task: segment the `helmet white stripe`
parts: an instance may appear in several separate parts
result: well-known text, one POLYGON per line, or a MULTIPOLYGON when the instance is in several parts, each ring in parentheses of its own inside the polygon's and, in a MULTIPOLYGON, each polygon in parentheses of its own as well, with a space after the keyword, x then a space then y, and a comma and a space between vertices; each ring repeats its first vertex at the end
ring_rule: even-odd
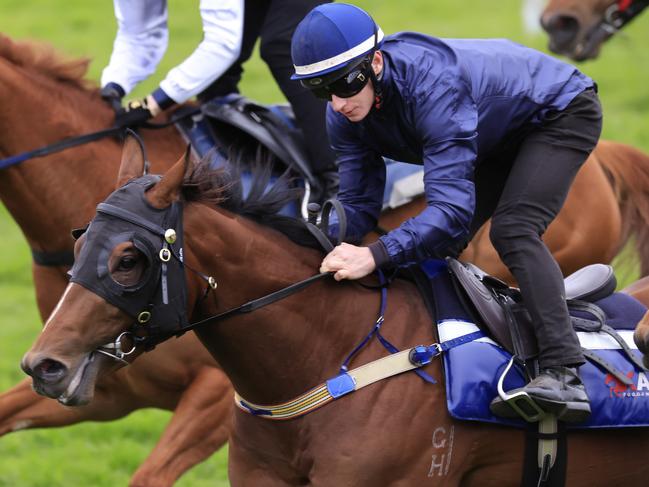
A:
MULTIPOLYGON (((333 57, 312 64, 301 66, 294 65, 296 75, 305 75, 316 74, 335 66, 341 65, 350 60, 353 59, 374 48, 375 42, 375 36, 373 35, 361 43, 346 51, 333 57)), ((384 35, 381 29, 379 28, 377 33, 376 42, 377 44, 382 41, 384 35)))

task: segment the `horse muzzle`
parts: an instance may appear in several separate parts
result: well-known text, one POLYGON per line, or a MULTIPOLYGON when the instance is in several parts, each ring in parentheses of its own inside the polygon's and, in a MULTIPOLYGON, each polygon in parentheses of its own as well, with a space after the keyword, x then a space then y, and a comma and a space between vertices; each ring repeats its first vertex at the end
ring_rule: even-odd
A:
POLYGON ((77 366, 72 367, 57 359, 37 354, 27 353, 21 362, 21 367, 26 374, 33 378, 33 388, 38 394, 58 400, 62 404, 69 406, 79 406, 87 404, 92 400, 97 376, 103 361, 96 353, 85 354, 77 366))
POLYGON ((580 21, 577 17, 566 13, 555 13, 548 16, 544 15, 541 19, 541 25, 549 36, 549 48, 553 53, 570 55, 574 48, 576 47, 581 29, 580 21))

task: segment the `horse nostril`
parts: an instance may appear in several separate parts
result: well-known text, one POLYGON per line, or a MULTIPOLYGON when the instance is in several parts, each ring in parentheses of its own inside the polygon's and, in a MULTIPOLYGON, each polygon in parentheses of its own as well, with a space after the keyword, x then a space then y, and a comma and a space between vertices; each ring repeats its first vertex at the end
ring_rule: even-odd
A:
POLYGON ((36 379, 49 384, 55 383, 62 379, 67 374, 67 367, 60 362, 52 359, 43 359, 30 370, 26 370, 24 371, 36 379))
POLYGON ((570 15, 556 14, 547 19, 544 17, 542 21, 542 26, 552 37, 555 43, 559 45, 566 45, 573 41, 578 34, 580 25, 578 19, 570 15))

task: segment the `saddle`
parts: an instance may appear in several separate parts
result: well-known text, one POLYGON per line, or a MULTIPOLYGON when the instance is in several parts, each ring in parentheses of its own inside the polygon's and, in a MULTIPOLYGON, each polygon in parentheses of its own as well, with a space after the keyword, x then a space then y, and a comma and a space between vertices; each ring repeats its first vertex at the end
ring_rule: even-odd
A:
MULTIPOLYGON (((465 306, 475 315, 476 321, 485 327, 492 338, 513 356, 534 367, 534 361, 538 355, 538 348, 531 319, 523 304, 519 290, 485 273, 475 265, 448 258, 447 265, 452 275, 458 296, 464 299, 465 306)), ((612 295, 615 290, 617 282, 611 265, 593 264, 576 271, 564 280, 566 300, 571 314, 571 322, 575 331, 606 333, 614 339, 632 362, 641 370, 646 370, 641 362, 618 333, 606 323, 607 319, 605 312, 594 303, 612 295)), ((581 348, 587 358, 625 384, 631 384, 630 379, 615 367, 588 349, 581 348)))
POLYGON ((301 132, 296 126, 293 113, 289 105, 264 105, 258 104, 238 94, 234 93, 223 97, 217 97, 202 104, 200 114, 179 121, 176 126, 185 139, 192 144, 193 149, 200 158, 209 157, 211 165, 217 167, 223 165, 228 160, 232 146, 256 148, 260 145, 266 148, 284 167, 292 170, 311 186, 319 184, 310 167, 301 132))

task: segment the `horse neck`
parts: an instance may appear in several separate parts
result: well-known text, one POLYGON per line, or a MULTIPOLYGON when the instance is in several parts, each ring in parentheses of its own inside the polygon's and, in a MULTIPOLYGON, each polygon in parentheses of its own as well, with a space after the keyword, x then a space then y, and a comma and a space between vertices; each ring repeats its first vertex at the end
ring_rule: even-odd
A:
MULTIPOLYGON (((96 204, 114 189, 121 151, 120 143, 114 138, 100 141, 24 162, 0 171, 0 197, 20 227, 32 248, 40 251, 53 252, 70 249, 73 243, 69 235, 71 229, 85 225, 93 215, 96 204)), ((3 108, 0 112, 0 156, 5 157, 41 147, 71 137, 108 128, 113 124, 113 112, 101 99, 97 91, 82 88, 75 83, 57 80, 37 70, 15 65, 6 59, 0 57, 0 97, 3 101, 3 108)), ((166 137, 156 155, 173 147, 180 155, 183 145, 178 135, 166 133, 155 136, 158 141, 166 137)), ((174 152, 162 160, 173 160, 174 152)))
MULTIPOLYGON (((106 177, 116 173, 119 159, 119 148, 114 142, 111 146, 94 144, 27 161, 0 171, 0 197, 23 231, 32 247, 53 251, 70 248, 69 231, 73 225, 81 225, 90 218, 98 195, 102 196, 108 193, 114 183, 114 176, 106 177)), ((12 64, 8 60, 0 58, 0 95, 4 101, 0 117, 0 154, 5 157, 41 147, 74 135, 106 128, 111 122, 110 108, 103 106, 98 95, 67 83, 48 78, 45 74, 12 64)))
MULTIPOLYGON (((293 295, 250 313, 237 316, 198 330, 197 334, 231 379, 237 391, 249 400, 263 404, 284 401, 301 393, 336 374, 345 357, 370 329, 377 316, 379 305, 378 292, 366 290, 348 282, 338 284, 332 279, 313 284, 293 295)), ((319 252, 296 245, 278 232, 223 212, 210 210, 200 205, 191 205, 185 213, 185 245, 188 264, 203 272, 212 272, 218 283, 214 298, 198 302, 194 310, 193 320, 216 314, 300 281, 317 273, 323 255, 319 252)), ((205 284, 197 284, 191 295, 201 295, 205 284)))

